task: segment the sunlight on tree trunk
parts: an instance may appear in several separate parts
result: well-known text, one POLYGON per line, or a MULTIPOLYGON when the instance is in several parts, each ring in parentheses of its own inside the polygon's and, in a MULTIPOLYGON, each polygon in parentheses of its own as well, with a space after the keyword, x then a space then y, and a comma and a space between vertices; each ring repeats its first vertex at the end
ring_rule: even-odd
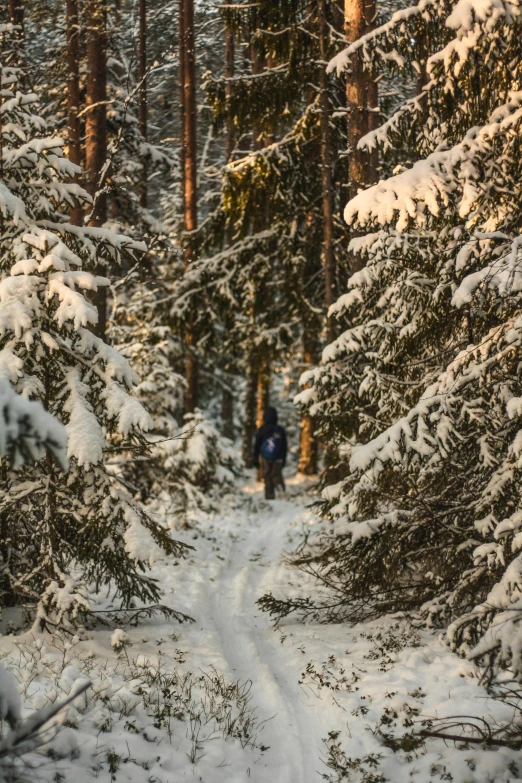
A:
MULTIPOLYGON (((107 219, 107 196, 104 190, 104 183, 100 180, 107 156, 107 50, 106 7, 103 0, 85 0, 87 70, 86 87, 85 154, 86 188, 95 201, 89 222, 91 227, 101 227, 107 219)), ((100 287, 93 297, 98 311, 98 322, 95 331, 98 336, 106 340, 107 305, 107 291, 105 287, 100 287)), ((106 274, 107 270, 103 264, 98 264, 97 274, 106 274)))
MULTIPOLYGON (((300 442, 298 471, 306 475, 313 475, 317 473, 318 467, 318 444, 315 435, 315 426, 313 418, 309 414, 305 414, 301 417, 300 426, 300 442)), ((311 369, 317 362, 317 349, 316 340, 305 330, 303 337, 303 349, 304 371, 311 369)))
MULTIPOLYGON (((195 41, 194 0, 180 0, 180 61, 182 61, 183 85, 182 97, 183 103, 183 131, 182 135, 183 157, 183 186, 184 238, 185 269, 188 269, 195 259, 195 233, 198 227, 197 188, 197 117, 196 94, 195 41)), ((187 328, 186 339, 185 374, 187 385, 185 397, 185 413, 193 413, 198 406, 199 386, 199 377, 197 349, 193 315, 191 314, 187 328)))

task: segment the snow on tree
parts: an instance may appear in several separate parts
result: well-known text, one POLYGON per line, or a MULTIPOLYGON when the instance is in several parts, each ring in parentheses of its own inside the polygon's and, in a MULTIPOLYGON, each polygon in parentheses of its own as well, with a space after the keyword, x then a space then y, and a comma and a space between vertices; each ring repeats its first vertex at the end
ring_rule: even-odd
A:
POLYGON ((163 258, 152 254, 150 270, 140 265, 122 283, 115 287, 114 317, 110 333, 113 341, 141 379, 135 389, 136 397, 145 404, 154 424, 146 435, 147 453, 122 452, 110 460, 114 469, 141 498, 160 512, 172 528, 196 520, 199 510, 210 511, 223 491, 232 486, 241 469, 231 441, 220 434, 208 414, 200 411, 184 416, 183 396, 185 381, 182 375, 184 346, 177 330, 172 329, 172 310, 180 306, 179 289, 176 272, 180 270, 174 253, 163 258))
POLYGON ((514 623, 499 625, 472 654, 478 656, 502 647, 503 659, 520 656, 513 628, 520 614, 517 602, 522 592, 520 469, 520 261, 522 95, 520 85, 522 56, 521 15, 518 3, 458 1, 454 6, 425 0, 393 14, 390 20, 343 51, 329 66, 341 73, 357 52, 367 68, 392 68, 411 80, 421 74, 418 94, 404 102, 385 123, 362 139, 359 145, 394 157, 395 149, 416 162, 357 195, 347 205, 344 218, 356 232, 372 232, 352 239, 351 248, 367 264, 350 279, 347 291, 332 308, 345 331, 324 351, 321 366, 302 379, 312 387, 299 394, 298 402, 317 418, 326 437, 337 443, 342 456, 334 483, 331 478, 324 490, 324 507, 332 525, 319 548, 299 561, 334 591, 335 597, 321 608, 304 599, 293 606, 265 598, 266 607, 275 611, 328 611, 337 618, 360 618, 397 610, 417 610, 427 622, 451 624, 450 637, 455 646, 473 647, 498 613, 512 609, 514 623))
POLYGON ((9 384, 0 379, 0 457, 7 457, 13 465, 19 465, 25 462, 39 460, 50 450, 61 466, 65 468, 67 461, 66 453, 67 447, 66 430, 54 417, 47 413, 41 404, 22 398, 13 391, 9 384))
POLYGON ((2 221, 0 278, 0 375, 22 396, 42 402, 47 411, 65 424, 68 438, 69 471, 64 475, 50 459, 18 470, 3 462, 0 492, 0 596, 3 604, 39 605, 38 619, 43 626, 53 614, 52 622, 63 622, 89 610, 88 587, 111 583, 125 605, 133 599, 156 600, 161 589, 146 572, 154 559, 181 552, 183 546, 172 540, 168 531, 147 516, 122 485, 113 480, 104 466, 105 449, 139 445, 153 421, 131 391, 139 380, 127 361, 115 350, 93 334, 98 315, 90 297, 109 281, 90 272, 102 262, 115 263, 122 253, 143 253, 144 245, 103 228, 81 228, 67 223, 64 215, 75 200, 88 204, 89 196, 71 180, 78 171, 63 154, 64 140, 46 134, 45 124, 38 112, 36 96, 20 90, 20 71, 2 67, 2 157, 0 195, 2 221))
MULTIPOLYGON (((266 404, 272 370, 289 360, 293 363, 315 362, 324 319, 323 230, 321 169, 321 93, 326 99, 326 110, 330 116, 345 98, 340 90, 320 91, 325 69, 318 38, 321 14, 328 22, 329 37, 325 44, 329 52, 343 18, 336 2, 323 3, 321 13, 316 3, 300 2, 241 4, 226 6, 223 13, 228 31, 245 50, 249 58, 236 58, 233 76, 227 63, 224 78, 214 70, 206 79, 207 96, 213 110, 216 131, 226 128, 228 160, 222 171, 220 205, 202 232, 203 260, 184 277, 181 304, 185 308, 195 305, 202 335, 212 334, 212 346, 218 345, 217 356, 233 357, 232 367, 240 371, 246 368, 247 384, 244 419, 244 458, 249 465, 256 420, 266 404), (216 330, 215 311, 224 327, 216 330)), ((315 471, 315 450, 304 442, 311 439, 312 430, 303 426, 303 468, 310 473, 315 471)), ((330 195, 335 199, 346 181, 346 167, 336 157, 331 173, 335 185, 330 195)), ((330 144, 338 152, 346 147, 346 134, 343 121, 332 124, 330 144)), ((342 278, 342 257, 347 255, 339 241, 346 231, 338 219, 330 235, 338 244, 338 271, 342 278)))
POLYGON ((197 408, 194 413, 184 415, 182 427, 178 429, 176 436, 161 443, 154 448, 154 452, 166 471, 166 481, 160 497, 166 505, 167 512, 175 524, 191 525, 197 522, 200 512, 207 513, 218 508, 224 492, 232 488, 237 477, 241 475, 240 462, 232 442, 222 436, 214 424, 205 417, 197 408))

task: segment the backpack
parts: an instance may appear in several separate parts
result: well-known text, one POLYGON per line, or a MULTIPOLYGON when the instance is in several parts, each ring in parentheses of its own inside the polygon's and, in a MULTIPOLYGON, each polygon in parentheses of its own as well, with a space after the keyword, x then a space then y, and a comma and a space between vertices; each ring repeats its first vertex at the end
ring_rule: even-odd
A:
POLYGON ((276 462, 281 452, 282 439, 280 433, 275 432, 263 441, 260 451, 261 455, 267 462, 276 462))

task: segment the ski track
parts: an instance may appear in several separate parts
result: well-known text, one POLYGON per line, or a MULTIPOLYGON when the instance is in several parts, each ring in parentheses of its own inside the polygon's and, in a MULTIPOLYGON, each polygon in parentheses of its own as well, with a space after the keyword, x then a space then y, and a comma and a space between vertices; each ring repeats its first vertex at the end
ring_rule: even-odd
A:
POLYGON ((259 762, 259 774, 253 768, 251 780, 270 779, 277 783, 310 783, 317 780, 317 770, 321 743, 318 734, 317 717, 306 693, 298 684, 296 672, 284 661, 283 650, 267 615, 256 606, 256 600, 265 592, 276 584, 281 554, 287 544, 288 520, 302 511, 302 507, 290 502, 276 501, 267 514, 253 513, 241 519, 244 531, 231 544, 227 557, 216 576, 209 596, 215 629, 225 658, 234 677, 242 681, 251 681, 253 702, 258 710, 259 718, 266 721, 257 741, 270 747, 259 762))

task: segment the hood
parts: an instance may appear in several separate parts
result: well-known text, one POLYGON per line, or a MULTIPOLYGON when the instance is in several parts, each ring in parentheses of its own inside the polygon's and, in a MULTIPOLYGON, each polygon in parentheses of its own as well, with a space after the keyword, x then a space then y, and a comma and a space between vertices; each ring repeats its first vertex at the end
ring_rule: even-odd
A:
POLYGON ((273 426, 276 425, 278 420, 278 417, 276 409, 272 407, 268 407, 265 411, 264 416, 264 424, 273 426))

